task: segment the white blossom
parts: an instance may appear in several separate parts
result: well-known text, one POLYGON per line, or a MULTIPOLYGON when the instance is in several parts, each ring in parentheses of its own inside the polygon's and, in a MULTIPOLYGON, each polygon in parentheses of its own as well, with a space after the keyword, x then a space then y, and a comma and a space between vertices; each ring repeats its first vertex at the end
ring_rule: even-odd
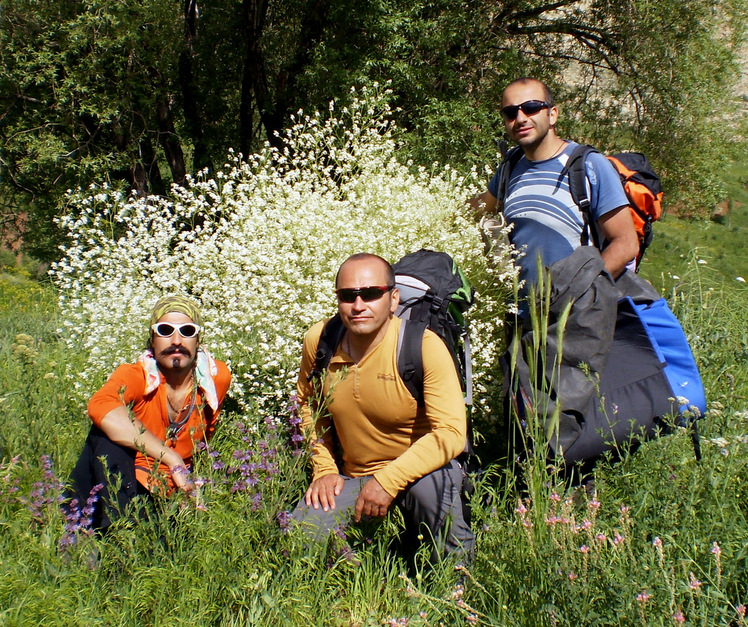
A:
POLYGON ((75 376, 82 395, 90 394, 119 363, 133 360, 145 344, 151 307, 162 294, 187 292, 200 303, 205 324, 204 343, 216 356, 229 362, 234 373, 231 393, 246 407, 282 402, 295 386, 303 334, 311 324, 335 312, 333 277, 341 262, 354 252, 369 251, 393 261, 412 251, 427 248, 449 252, 470 277, 478 293, 478 303, 472 310, 475 381, 478 393, 495 384, 486 373, 497 364, 500 332, 495 328, 515 273, 509 252, 494 249, 490 265, 479 230, 464 202, 481 189, 449 168, 416 169, 400 162, 385 91, 375 88, 358 96, 339 114, 331 104, 328 116, 298 114, 280 149, 269 146, 245 158, 230 150, 223 170, 210 177, 207 171, 188 178, 184 186, 173 186, 169 197, 128 198, 100 186, 68 195, 70 211, 59 220, 69 238, 60 261, 49 270, 59 292, 63 334, 71 349, 82 350, 89 356, 86 369, 75 376))

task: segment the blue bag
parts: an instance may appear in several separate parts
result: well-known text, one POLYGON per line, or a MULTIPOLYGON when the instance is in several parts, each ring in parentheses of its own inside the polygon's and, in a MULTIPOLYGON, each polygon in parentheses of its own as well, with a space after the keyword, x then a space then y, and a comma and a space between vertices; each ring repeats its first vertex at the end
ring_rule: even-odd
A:
POLYGON ((633 304, 658 356, 664 364, 664 371, 672 389, 674 398, 688 399, 686 403, 679 405, 679 415, 693 410, 695 406, 699 411, 699 417, 706 412, 706 400, 705 393, 698 369, 681 325, 663 298, 650 304, 633 304))

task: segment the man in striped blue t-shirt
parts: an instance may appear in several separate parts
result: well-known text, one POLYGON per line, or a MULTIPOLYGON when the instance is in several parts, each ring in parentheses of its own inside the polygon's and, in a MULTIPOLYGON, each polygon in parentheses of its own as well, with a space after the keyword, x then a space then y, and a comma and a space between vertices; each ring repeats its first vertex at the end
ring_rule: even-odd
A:
MULTIPOLYGON (((568 177, 560 174, 577 144, 559 137, 554 129, 559 114, 551 93, 545 84, 533 78, 521 78, 512 82, 504 91, 501 112, 507 133, 521 148, 523 153, 510 175, 504 195, 503 212, 508 223, 513 226, 509 239, 522 254, 519 260, 520 278, 525 281, 525 289, 536 282, 538 274, 537 261, 546 267, 569 255, 581 244, 585 219, 570 194, 568 177)), ((590 210, 605 246, 602 255, 606 268, 613 277, 618 277, 638 253, 638 240, 628 208, 628 201, 616 171, 604 156, 598 153, 592 153, 585 159, 590 210)), ((479 213, 490 214, 497 210, 500 178, 500 168, 489 183, 487 191, 472 199, 470 203, 479 213)))

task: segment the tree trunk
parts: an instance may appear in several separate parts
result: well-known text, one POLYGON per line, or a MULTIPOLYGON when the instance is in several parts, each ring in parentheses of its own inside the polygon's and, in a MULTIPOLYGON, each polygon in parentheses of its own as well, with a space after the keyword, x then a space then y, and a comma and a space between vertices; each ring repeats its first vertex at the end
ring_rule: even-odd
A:
POLYGON ((184 22, 185 44, 179 58, 178 78, 181 90, 183 105, 183 111, 187 133, 192 138, 194 147, 193 159, 193 170, 198 171, 207 167, 213 169, 208 148, 206 144, 204 130, 204 121, 200 111, 200 96, 194 84, 195 70, 195 41, 198 36, 197 25, 198 6, 196 0, 184 0, 184 22))
POLYGON ((267 0, 244 0, 242 4, 243 26, 245 46, 245 58, 243 71, 240 110, 240 133, 239 142, 241 153, 245 156, 251 152, 254 138, 254 119, 255 108, 266 131, 267 137, 271 144, 276 145, 280 143, 275 135, 275 126, 273 120, 275 110, 269 93, 265 63, 260 40, 263 32, 268 6, 267 0))
POLYGON ((186 169, 184 155, 174 124, 172 110, 165 96, 159 100, 157 107, 157 116, 159 128, 159 137, 160 143, 165 153, 171 172, 173 182, 180 185, 184 183, 186 176, 186 169))

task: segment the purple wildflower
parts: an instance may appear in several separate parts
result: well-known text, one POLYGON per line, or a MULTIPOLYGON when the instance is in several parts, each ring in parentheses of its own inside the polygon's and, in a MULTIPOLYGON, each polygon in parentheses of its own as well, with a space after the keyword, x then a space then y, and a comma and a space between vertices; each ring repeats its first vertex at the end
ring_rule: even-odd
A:
POLYGON ((288 532, 289 525, 291 517, 290 511, 282 511, 277 513, 276 518, 280 528, 284 532, 288 532))

